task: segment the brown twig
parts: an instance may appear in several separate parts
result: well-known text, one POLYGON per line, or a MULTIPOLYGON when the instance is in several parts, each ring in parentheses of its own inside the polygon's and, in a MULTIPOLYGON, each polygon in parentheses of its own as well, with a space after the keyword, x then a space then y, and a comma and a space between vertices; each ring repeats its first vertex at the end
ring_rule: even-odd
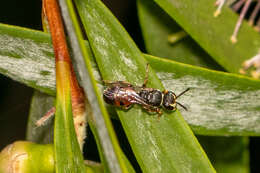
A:
POLYGON ((64 61, 68 63, 70 66, 70 77, 71 97, 72 107, 74 122, 76 133, 81 149, 83 148, 84 140, 86 134, 85 130, 86 122, 85 99, 84 93, 82 89, 79 85, 71 62, 69 51, 67 44, 66 39, 64 28, 61 16, 59 7, 56 1, 57 0, 43 0, 43 16, 47 16, 48 24, 51 33, 54 52, 55 54, 56 63, 60 61, 64 61))

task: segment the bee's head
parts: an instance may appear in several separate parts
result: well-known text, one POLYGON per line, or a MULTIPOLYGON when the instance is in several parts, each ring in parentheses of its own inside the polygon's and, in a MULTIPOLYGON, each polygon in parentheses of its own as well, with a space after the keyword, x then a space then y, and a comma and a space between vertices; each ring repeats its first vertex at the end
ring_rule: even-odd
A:
POLYGON ((163 105, 165 108, 165 109, 169 110, 173 110, 173 111, 177 109, 177 104, 184 108, 186 111, 187 109, 187 108, 178 102, 176 101, 178 97, 179 97, 189 90, 191 88, 188 88, 182 92, 177 96, 176 96, 174 92, 165 90, 163 93, 164 93, 163 101, 163 105))
POLYGON ((177 106, 176 102, 176 98, 177 98, 175 94, 173 93, 175 92, 169 91, 164 91, 163 103, 163 107, 164 105, 165 109, 170 110, 176 110, 177 106))

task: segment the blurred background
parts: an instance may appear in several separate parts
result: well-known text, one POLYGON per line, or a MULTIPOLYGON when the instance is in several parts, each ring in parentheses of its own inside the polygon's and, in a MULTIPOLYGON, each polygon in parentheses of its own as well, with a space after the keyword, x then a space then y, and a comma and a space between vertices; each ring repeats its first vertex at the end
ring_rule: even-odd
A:
MULTIPOLYGON (((0 151, 7 145, 17 140, 25 140, 26 125, 28 117, 30 102, 33 91, 32 89, 14 81, 0 74, 0 121, 6 123, 1 123, 0 130, 0 151)), ((20 26, 40 30, 42 29, 41 24, 41 0, 28 0, 24 1, 16 0, 9 0, 7 1, 2 1, 0 8, 0 22, 7 24, 20 26)), ((138 46, 144 53, 145 51, 140 28, 138 21, 136 7, 136 0, 102 0, 110 9, 127 30, 138 46)), ((251 163, 250 161, 251 172, 255 173, 260 172, 260 167, 258 163, 258 157, 260 154, 260 137, 251 137, 249 143, 251 163)), ((113 120, 114 126, 120 140, 120 144, 128 156, 130 160, 138 171, 136 172, 141 172, 139 167, 134 157, 125 135, 119 122, 113 120)), ((86 148, 97 148, 92 134, 88 128, 88 139, 85 148, 85 154, 88 159, 96 161, 99 161, 97 149, 86 150, 86 148)))

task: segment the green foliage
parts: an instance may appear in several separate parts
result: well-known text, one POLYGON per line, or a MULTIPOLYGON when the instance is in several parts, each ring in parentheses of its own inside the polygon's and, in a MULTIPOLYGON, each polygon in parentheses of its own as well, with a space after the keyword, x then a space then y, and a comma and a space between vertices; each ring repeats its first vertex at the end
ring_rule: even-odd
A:
POLYGON ((245 22, 242 26, 239 32, 238 41, 235 45, 231 43, 230 38, 233 32, 238 16, 233 12, 226 6, 224 6, 221 14, 218 18, 213 17, 213 14, 216 9, 214 5, 214 1, 202 0, 154 0, 161 7, 188 33, 205 50, 223 67, 230 72, 238 73, 242 63, 246 60, 254 56, 259 52, 260 42, 260 35, 251 27, 245 22))
MULTIPOLYGON (((179 33, 184 33, 174 20, 163 11, 155 2, 147 0, 139 0, 137 3, 139 18, 145 43, 148 53, 158 56, 182 62, 189 64, 201 66, 214 69, 221 69, 212 59, 207 53, 206 53, 187 35, 176 42, 170 43, 166 37, 179 36, 179 33), (152 30, 149 28, 156 28, 152 30), (155 12, 158 15, 154 15, 155 12)), ((249 164, 248 143, 245 138, 238 137, 234 138, 230 137, 208 137, 198 136, 198 139, 211 161, 217 172, 227 173, 238 172, 245 173, 249 172, 249 164), (237 146, 234 149, 230 150, 230 145, 237 146), (222 155, 227 152, 228 154, 222 155)), ((223 119, 228 114, 219 114, 215 110, 213 114, 222 115, 223 119)), ((210 111, 200 112, 200 115, 208 115, 210 111)), ((200 90, 203 90, 202 95, 205 95, 204 90, 199 87, 197 93, 201 94, 200 90)), ((226 106, 225 110, 229 110, 231 108, 226 106)), ((191 101, 191 105, 195 102, 198 100, 191 101)), ((211 97, 206 99, 207 101, 213 98, 211 97)), ((192 84, 194 82, 188 81, 192 84)), ((167 85, 171 88, 170 84, 167 85)), ((208 106, 208 103, 204 104, 208 106)), ((189 117, 185 118, 189 120, 189 117)), ((229 125, 233 127, 233 124, 229 125)), ((196 119, 196 117, 191 119, 196 119)), ((238 109, 236 108, 232 110, 238 109)))
POLYGON ((137 0, 138 15, 147 52, 152 55, 165 58, 171 59, 176 61, 199 66, 216 69, 218 66, 205 51, 196 44, 189 35, 187 35, 177 42, 170 43, 168 39, 172 34, 178 34, 179 31, 182 31, 182 28, 165 12, 158 6, 155 2, 147 0, 137 0))
MULTIPOLYGON (((151 115, 137 107, 134 107, 128 111, 117 110, 119 117, 138 162, 144 172, 180 172, 186 170, 199 170, 202 172, 214 172, 214 170, 204 154, 197 141, 177 110, 175 113, 167 113, 158 121, 157 117, 151 115), (189 159, 196 157, 196 161, 188 161, 189 159), (182 165, 183 161, 187 163, 189 167, 182 165), (178 135, 178 139, 173 137, 178 135), (156 162, 160 164, 152 164, 156 162)), ((113 81, 123 80, 128 81, 137 85, 141 85, 144 79, 146 62, 143 56, 125 31, 118 22, 106 8, 98 1, 76 1, 77 6, 87 35, 101 74, 103 79, 113 81)), ((163 89, 162 85, 151 69, 149 73, 150 78, 148 83, 149 87, 163 89)))
MULTIPOLYGON (((210 136, 260 136, 260 116, 258 100, 260 99, 260 81, 239 75, 206 69, 224 69, 228 71, 237 73, 243 61, 257 53, 260 44, 259 35, 244 23, 240 32, 237 45, 231 44, 229 39, 237 17, 227 6, 219 18, 213 18, 214 6, 209 5, 206 0, 193 1, 189 0, 154 0, 158 5, 147 0, 138 0, 138 14, 147 51, 150 55, 141 52, 122 26, 107 8, 98 0, 76 0, 75 5, 77 9, 89 42, 83 41, 72 6, 68 0, 70 15, 73 19, 64 19, 67 31, 73 28, 77 31, 69 32, 68 36, 74 57, 75 66, 88 99, 89 122, 97 144, 102 163, 106 172, 113 172, 111 165, 120 166, 122 172, 134 172, 132 166, 120 148, 102 98, 102 91, 105 86, 98 85, 103 79, 113 81, 126 81, 141 86, 144 80, 146 63, 150 64, 148 87, 171 90, 178 94, 189 86, 191 90, 177 100, 189 108, 187 112, 181 109, 175 112, 164 111, 162 116, 159 120, 156 114, 150 114, 137 105, 126 111, 109 106, 109 109, 114 109, 122 125, 135 156, 143 172, 216 172, 193 133, 210 136), (171 45, 167 39, 169 35, 178 33, 182 26, 188 35, 171 45), (73 38, 74 33, 77 37, 73 38), (116 160, 112 159, 115 155, 116 160), (71 27, 68 21, 72 23, 71 27)), ((56 94, 53 52, 49 35, 42 32, 0 24, 0 73, 37 90, 33 97, 27 131, 27 139, 40 143, 47 143, 52 142, 51 137, 52 123, 48 123, 45 127, 35 127, 34 123, 54 102, 53 98, 56 94)), ((217 171, 227 173, 234 171, 244 173, 248 172, 248 139, 239 137, 205 137, 199 136, 199 140, 217 171), (224 155, 218 154, 225 151, 224 155)), ((55 157, 57 164, 69 165, 75 166, 77 158, 72 158, 72 153, 82 157, 78 150, 74 151, 75 140, 70 140, 74 135, 71 116, 59 116, 56 121, 64 122, 54 128, 59 129, 60 138, 54 137, 55 145, 59 147, 60 158, 55 157)), ((70 105, 65 112, 59 100, 56 109, 66 115, 70 112, 70 105)), ((81 165, 73 170, 82 171, 86 168, 81 165)), ((104 170, 86 169, 90 172, 100 172, 104 170)))
POLYGON ((249 159, 248 142, 248 138, 244 137, 215 137, 199 136, 198 138, 201 144, 205 149, 207 154, 215 168, 217 172, 222 173, 234 173, 232 172, 241 173, 248 173, 250 169, 249 166, 249 159))
POLYGON ((98 142, 98 145, 103 164, 104 164, 107 172, 119 173, 122 172, 128 173, 129 172, 134 172, 134 171, 131 165, 124 155, 118 143, 117 138, 113 129, 111 121, 109 116, 107 112, 101 95, 100 94, 91 64, 91 52, 89 48, 86 48, 80 28, 72 2, 70 0, 64 1, 61 0, 60 3, 62 13, 66 28, 68 32, 69 42, 75 59, 74 60, 77 66, 79 75, 90 106, 85 109, 91 109, 88 118, 90 121, 90 126, 98 142))
MULTIPOLYGON (((213 100, 223 100, 223 94, 226 94, 230 98, 234 98, 229 100, 219 101, 217 105, 212 104, 211 111, 210 123, 201 123, 200 120, 204 114, 207 118, 208 111, 207 110, 208 104, 201 104, 201 116, 193 116, 195 109, 189 109, 188 112, 182 110, 182 113, 188 123, 192 126, 196 133, 200 134, 223 135, 245 135, 260 136, 259 123, 256 121, 259 116, 259 112, 256 106, 250 106, 257 104, 256 99, 260 96, 256 94, 249 98, 245 97, 249 94, 259 90, 260 82, 256 80, 239 75, 215 71, 179 63, 172 61, 148 55, 144 55, 148 62, 153 68, 167 89, 173 89, 177 93, 181 91, 186 87, 193 87, 190 94, 188 93, 180 98, 180 102, 182 102, 189 107, 196 103, 196 102, 189 103, 188 99, 192 99, 192 93, 200 92, 200 97, 203 97, 202 101, 213 100), (225 110, 237 110, 241 105, 245 111, 253 112, 245 115, 246 120, 252 123, 247 123, 239 124, 239 116, 230 111, 230 114, 219 114, 218 112, 222 106, 225 110), (237 91, 245 95, 242 102, 241 96, 237 97, 233 96, 237 91), (238 107, 233 108, 227 105, 226 101, 238 107), (181 79, 183 77, 188 77, 193 76, 188 80, 181 79), (209 93, 202 93, 206 88, 209 93), (235 104, 234 100, 239 103, 239 105, 235 104), (200 86, 195 87, 196 82, 200 86), (193 121, 194 118, 198 118, 197 121, 193 121), (228 128, 231 126, 236 127, 237 128, 228 128), (212 95, 211 91, 216 93, 212 95), (237 120, 237 124, 233 123, 237 120)), ((9 29, 16 32, 14 33, 31 33, 32 35, 25 38, 24 45, 25 47, 32 44, 36 45, 30 49, 29 47, 21 52, 20 51, 21 61, 17 64, 12 61, 16 58, 11 56, 3 56, 0 51, 1 59, 1 64, 5 64, 12 63, 12 68, 6 68, 6 66, 0 66, 0 69, 6 73, 1 73, 7 75, 12 74, 11 78, 48 94, 55 95, 55 85, 54 64, 53 53, 48 35, 39 32, 39 36, 35 36, 35 31, 31 30, 27 31, 17 27, 15 31, 11 28, 9 29), (27 75, 30 69, 30 75, 26 76, 21 79, 14 77, 23 76, 16 69, 22 66, 19 64, 22 64, 24 70, 28 70, 27 75), (27 55, 35 50, 42 50, 37 52, 40 54, 46 53, 42 56, 29 58, 27 55), (34 71, 33 70, 28 62, 30 59, 35 60, 31 63, 35 64, 34 71), (49 40, 42 44, 36 44, 38 40, 49 40), (43 69, 48 72, 48 75, 41 75, 42 68, 43 69), (49 80, 54 82, 42 83, 38 81, 49 80), (33 80, 34 86, 26 82, 33 80), (26 40, 31 40, 28 44, 26 40), (46 89, 42 90, 43 86, 46 89), (42 48, 43 44, 45 49, 42 48)), ((5 39, 12 43, 21 38, 5 33, 6 37, 5 39)), ((96 65, 92 62, 93 67, 96 75, 96 79, 101 80, 96 65)), ((0 36, 1 43, 1 48, 6 49, 10 46, 3 41, 2 41, 0 36)), ((7 27, 4 25, 0 25, 0 27, 7 27)), ((89 47, 87 42, 85 46, 89 47)))
POLYGON ((260 81, 249 78, 243 76, 203 69, 198 67, 195 67, 157 58, 150 58, 149 62, 156 70, 158 75, 161 75, 161 79, 166 88, 174 90, 178 93, 188 86, 192 88, 191 91, 180 98, 180 102, 186 103, 189 107, 189 111, 183 111, 182 113, 184 117, 198 134, 211 135, 222 135, 226 134, 233 135, 260 135, 256 133, 256 128, 259 123, 259 109, 257 100, 260 87, 259 82, 260 81), (256 117, 249 120, 250 116, 256 117), (250 101, 249 105, 245 100, 250 101), (241 123, 241 118, 243 118, 243 123, 241 123), (192 122, 196 122, 194 126, 192 122))
POLYGON ((59 94, 56 100, 56 110, 55 115, 54 138, 54 143, 55 161, 56 171, 57 173, 68 172, 85 172, 85 167, 83 163, 83 157, 81 152, 79 146, 76 136, 74 127, 73 122, 73 118, 71 106, 70 96, 70 92, 66 92, 67 96, 65 97, 65 101, 60 99, 59 94))

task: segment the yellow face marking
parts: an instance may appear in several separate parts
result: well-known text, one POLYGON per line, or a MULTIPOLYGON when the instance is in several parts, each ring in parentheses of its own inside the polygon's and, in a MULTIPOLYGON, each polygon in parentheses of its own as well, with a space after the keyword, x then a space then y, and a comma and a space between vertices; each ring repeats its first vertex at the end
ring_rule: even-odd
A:
POLYGON ((174 107, 175 109, 177 105, 175 101, 174 103, 170 104, 170 106, 174 107))

